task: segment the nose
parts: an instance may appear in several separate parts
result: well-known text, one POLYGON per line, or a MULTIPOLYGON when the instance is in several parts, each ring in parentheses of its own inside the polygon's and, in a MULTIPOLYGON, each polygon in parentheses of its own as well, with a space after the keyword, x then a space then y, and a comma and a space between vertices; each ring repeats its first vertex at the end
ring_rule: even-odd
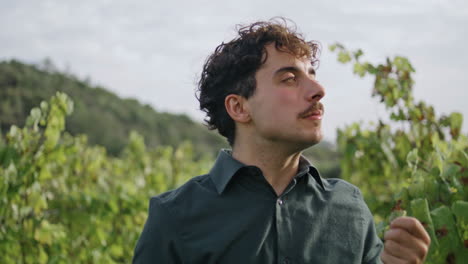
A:
POLYGON ((325 88, 317 81, 313 79, 308 79, 307 82, 305 91, 306 100, 310 102, 317 102, 321 100, 325 95, 325 88))

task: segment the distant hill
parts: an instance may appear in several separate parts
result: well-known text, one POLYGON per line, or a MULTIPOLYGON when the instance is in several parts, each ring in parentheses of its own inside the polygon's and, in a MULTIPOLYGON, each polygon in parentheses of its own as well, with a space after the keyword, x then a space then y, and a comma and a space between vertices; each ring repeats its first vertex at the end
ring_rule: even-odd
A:
POLYGON ((66 92, 74 101, 74 112, 67 120, 67 131, 73 134, 87 134, 90 144, 98 144, 104 146, 111 155, 117 155, 127 143, 129 133, 132 129, 144 136, 146 144, 151 147, 162 145, 170 145, 175 146, 184 140, 188 140, 192 142, 197 152, 204 153, 209 152, 215 154, 220 148, 228 146, 224 139, 214 132, 210 131, 201 124, 193 121, 185 115, 156 112, 150 105, 144 105, 133 99, 123 99, 101 87, 91 85, 86 81, 80 80, 71 74, 58 71, 49 61, 40 66, 25 64, 15 60, 0 62, 0 123, 2 134, 6 133, 13 124, 23 126, 26 118, 33 107, 38 106, 41 101, 47 100, 58 91, 66 92))
MULTIPOLYGON (((58 91, 66 92, 74 101, 74 113, 68 117, 65 129, 73 135, 86 134, 90 143, 104 146, 110 155, 118 155, 128 141, 129 132, 133 129, 143 136, 147 145, 153 147, 160 145, 167 145, 176 146, 185 140, 191 141, 197 154, 206 153, 216 155, 220 148, 228 147, 227 142, 214 131, 210 131, 201 124, 193 121, 185 115, 156 112, 150 105, 144 105, 133 99, 123 99, 102 87, 90 85, 89 81, 81 80, 72 74, 57 70, 50 61, 46 61, 41 65, 32 65, 23 63, 16 60, 0 62, 0 129, 4 136, 12 125, 23 126, 26 118, 32 108, 38 106, 41 101, 47 100, 58 91)), ((318 167, 325 177, 339 177, 339 155, 334 149, 334 144, 323 142, 305 152, 306 156, 318 167)))

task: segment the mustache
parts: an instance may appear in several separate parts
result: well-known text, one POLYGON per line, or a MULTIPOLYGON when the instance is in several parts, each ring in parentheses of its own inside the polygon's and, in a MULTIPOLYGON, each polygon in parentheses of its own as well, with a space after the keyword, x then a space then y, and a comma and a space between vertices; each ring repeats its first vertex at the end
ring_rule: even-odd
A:
POLYGON ((317 102, 309 106, 309 107, 299 114, 299 117, 304 117, 311 113, 312 112, 320 110, 323 116, 324 113, 324 106, 321 102, 317 102))

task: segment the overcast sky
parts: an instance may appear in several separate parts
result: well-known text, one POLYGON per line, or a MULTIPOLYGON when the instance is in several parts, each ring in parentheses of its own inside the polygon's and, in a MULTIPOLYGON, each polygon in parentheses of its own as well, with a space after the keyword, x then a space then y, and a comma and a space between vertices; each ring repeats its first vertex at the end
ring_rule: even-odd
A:
MULTIPOLYGON (((25 62, 38 63, 48 56, 61 69, 67 68, 81 78, 89 77, 92 83, 102 86, 124 97, 132 97, 151 105, 157 110, 178 113, 185 113, 199 121, 203 120, 203 114, 198 109, 194 94, 196 81, 204 61, 217 45, 234 37, 236 24, 243 24, 276 16, 283 16, 293 20, 306 38, 321 41, 323 48, 317 79, 326 87, 324 128, 327 139, 334 140, 336 128, 360 120, 366 122, 386 116, 383 109, 371 96, 371 80, 358 78, 352 74, 351 65, 343 65, 336 62, 336 55, 329 52, 327 46, 337 41, 352 49, 362 48, 365 52, 365 58, 372 62, 383 62, 386 56, 402 55, 409 57, 417 71, 415 75, 415 94, 417 99, 421 99, 433 105, 438 113, 462 112, 468 118, 467 100, 468 96, 468 1, 446 0, 340 1, 336 0, 320 1, 264 1, 252 0, 222 1, 180 1, 144 0, 139 1, 95 0, 67 1, 63 0, 17 1, 0 0, 0 60, 15 58, 25 62)), ((464 130, 466 134, 468 126, 465 121, 464 130)))

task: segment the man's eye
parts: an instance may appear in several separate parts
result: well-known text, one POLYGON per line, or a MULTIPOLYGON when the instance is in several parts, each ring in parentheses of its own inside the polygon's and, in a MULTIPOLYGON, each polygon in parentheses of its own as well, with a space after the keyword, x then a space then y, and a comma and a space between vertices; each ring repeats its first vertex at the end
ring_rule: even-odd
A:
POLYGON ((296 81, 296 77, 295 76, 291 76, 283 80, 283 82, 290 83, 292 83, 296 81))

